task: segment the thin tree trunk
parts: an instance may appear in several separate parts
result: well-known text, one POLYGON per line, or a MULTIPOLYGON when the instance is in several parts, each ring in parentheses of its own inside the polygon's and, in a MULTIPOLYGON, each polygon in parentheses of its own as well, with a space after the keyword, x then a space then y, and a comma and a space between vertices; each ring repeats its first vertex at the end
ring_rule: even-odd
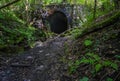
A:
POLYGON ((70 24, 71 29, 73 26, 73 15, 74 9, 74 5, 71 5, 72 11, 71 12, 71 16, 72 20, 70 24))
POLYGON ((26 0, 25 10, 26 14, 26 20, 28 24, 29 22, 29 15, 30 17, 29 13, 29 9, 30 5, 28 0, 26 0))
POLYGON ((93 18, 94 20, 96 17, 96 12, 97 4, 97 0, 94 0, 94 7, 93 18))

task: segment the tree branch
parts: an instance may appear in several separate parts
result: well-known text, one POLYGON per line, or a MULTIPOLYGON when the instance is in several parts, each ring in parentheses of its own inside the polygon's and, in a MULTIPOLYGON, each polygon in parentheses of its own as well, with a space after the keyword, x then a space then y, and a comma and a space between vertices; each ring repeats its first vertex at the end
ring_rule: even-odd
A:
POLYGON ((0 9, 2 9, 11 5, 15 3, 21 1, 19 0, 15 0, 13 1, 8 3, 0 7, 0 9))

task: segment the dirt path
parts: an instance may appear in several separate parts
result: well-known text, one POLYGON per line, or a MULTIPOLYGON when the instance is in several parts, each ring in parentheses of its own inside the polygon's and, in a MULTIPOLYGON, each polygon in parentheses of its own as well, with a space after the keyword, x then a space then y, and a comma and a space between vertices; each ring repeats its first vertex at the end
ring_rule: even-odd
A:
MULTIPOLYGON (((63 81, 62 79, 64 74, 63 71, 65 71, 67 69, 64 64, 64 67, 63 64, 59 59, 61 55, 62 56, 64 53, 64 48, 63 50, 64 45, 65 44, 63 43, 68 41, 68 38, 62 38, 62 37, 45 43, 44 44, 40 43, 37 43, 36 47, 35 47, 32 49, 28 51, 21 55, 15 57, 9 60, 6 60, 9 62, 4 62, 7 64, 3 64, 0 68, 0 81, 63 81)), ((65 79, 63 80, 65 81, 65 79)))

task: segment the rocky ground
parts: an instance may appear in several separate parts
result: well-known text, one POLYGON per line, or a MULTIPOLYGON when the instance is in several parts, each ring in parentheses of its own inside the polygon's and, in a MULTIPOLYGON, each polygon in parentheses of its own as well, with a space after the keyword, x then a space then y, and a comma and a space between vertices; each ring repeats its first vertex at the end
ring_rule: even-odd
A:
MULTIPOLYGON (((63 63, 58 59, 64 54, 64 42, 66 42, 71 41, 67 39, 69 38, 65 38, 62 37, 58 38, 52 39, 47 42, 43 43, 41 42, 37 42, 35 47, 34 48, 29 50, 30 51, 25 52, 22 54, 13 58, 1 58, 0 74, 0 81, 65 81, 65 79, 63 79, 63 77, 66 78, 62 75, 64 75, 62 71, 65 71, 67 69, 67 65, 65 68, 65 64, 63 67, 63 63)), ((69 78, 67 78, 67 81, 68 81, 69 78)))

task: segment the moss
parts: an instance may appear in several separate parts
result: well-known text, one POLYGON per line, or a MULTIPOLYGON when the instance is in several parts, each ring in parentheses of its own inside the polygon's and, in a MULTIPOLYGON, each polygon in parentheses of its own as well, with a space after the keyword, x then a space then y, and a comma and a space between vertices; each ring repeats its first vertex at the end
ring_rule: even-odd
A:
POLYGON ((97 23, 91 27, 100 28, 101 27, 110 25, 118 21, 119 19, 120 21, 120 11, 116 11, 118 12, 112 12, 115 13, 114 15, 108 18, 103 21, 102 21, 99 23, 97 23))
POLYGON ((98 32, 97 31, 105 28, 119 21, 120 19, 120 11, 113 12, 116 13, 112 16, 106 19, 105 20, 98 23, 93 24, 92 22, 90 25, 82 26, 84 27, 80 33, 78 37, 77 35, 77 38, 75 39, 77 39, 84 36, 94 32, 98 32), (82 33, 81 34, 81 32, 82 32, 82 33))

